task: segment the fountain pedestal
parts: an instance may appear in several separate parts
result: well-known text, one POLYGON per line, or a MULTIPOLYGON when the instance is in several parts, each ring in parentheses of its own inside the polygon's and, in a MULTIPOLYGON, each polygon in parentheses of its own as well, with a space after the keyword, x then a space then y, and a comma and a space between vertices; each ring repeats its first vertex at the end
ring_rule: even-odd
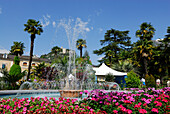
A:
POLYGON ((83 95, 79 93, 83 91, 81 90, 59 90, 60 94, 60 97, 81 97, 83 95))

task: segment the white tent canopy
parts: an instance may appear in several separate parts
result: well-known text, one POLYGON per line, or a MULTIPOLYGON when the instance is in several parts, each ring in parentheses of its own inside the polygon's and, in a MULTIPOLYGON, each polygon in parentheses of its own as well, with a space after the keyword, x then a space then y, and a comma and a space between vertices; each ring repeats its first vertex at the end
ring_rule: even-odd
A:
POLYGON ((95 75, 107 75, 109 73, 115 76, 124 76, 128 74, 126 73, 120 72, 112 69, 107 66, 103 63, 102 64, 100 67, 93 67, 93 71, 94 69, 96 71, 95 75))

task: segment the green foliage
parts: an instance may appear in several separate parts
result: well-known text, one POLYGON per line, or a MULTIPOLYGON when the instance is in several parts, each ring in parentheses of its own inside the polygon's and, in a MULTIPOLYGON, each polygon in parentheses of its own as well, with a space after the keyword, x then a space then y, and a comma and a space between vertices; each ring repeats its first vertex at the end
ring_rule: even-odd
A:
POLYGON ((131 72, 129 71, 134 70, 134 68, 132 64, 131 64, 129 60, 122 60, 118 61, 118 63, 116 63, 111 66, 112 68, 113 69, 114 69, 121 72, 131 72))
POLYGON ((19 65, 20 62, 20 58, 17 56, 15 56, 14 59, 14 64, 19 65))
POLYGON ((79 57, 81 58, 76 58, 76 75, 79 80, 83 81, 84 78, 84 81, 88 83, 89 82, 94 82, 95 80, 95 72, 92 68, 92 64, 90 58, 91 57, 83 58, 79 57))
POLYGON ((33 19, 29 19, 27 22, 27 24, 24 24, 25 27, 24 31, 27 31, 30 35, 31 33, 31 42, 30 57, 28 69, 28 73, 27 80, 29 79, 30 72, 32 60, 33 51, 34 43, 34 39, 36 38, 36 34, 39 35, 43 32, 42 25, 39 23, 40 22, 33 19))
POLYGON ((59 59, 65 58, 65 56, 68 60, 69 52, 69 48, 68 50, 67 48, 65 53, 62 52, 62 48, 61 48, 57 46, 55 46, 55 48, 54 46, 48 54, 41 55, 40 58, 44 58, 49 59, 51 60, 52 64, 57 63, 61 60, 59 59))
POLYGON ((110 66, 111 66, 112 63, 117 62, 118 62, 119 56, 120 58, 120 51, 124 50, 128 50, 131 45, 130 38, 128 35, 129 31, 121 31, 113 29, 109 30, 107 30, 106 34, 105 32, 105 36, 104 40, 100 40, 102 46, 103 46, 102 48, 98 50, 94 50, 93 53, 99 55, 105 54, 103 55, 105 55, 102 60, 98 61, 100 62, 103 62, 110 66))
POLYGON ((137 30, 136 33, 136 37, 139 37, 141 41, 142 40, 146 40, 144 39, 150 40, 151 40, 151 39, 153 36, 155 32, 155 30, 153 26, 149 23, 149 24, 145 22, 140 25, 140 30, 137 30))
POLYGON ((127 87, 130 88, 138 88, 140 85, 140 80, 139 76, 138 76, 133 72, 135 71, 131 71, 127 74, 127 78, 125 78, 126 84, 127 87))
POLYGON ((10 78, 9 83, 13 84, 12 85, 12 88, 13 86, 15 90, 16 82, 20 79, 21 79, 23 75, 22 76, 21 70, 21 66, 20 68, 19 63, 20 61, 18 56, 17 55, 14 59, 14 63, 10 69, 9 74, 9 80, 10 78))
POLYGON ((33 35, 38 34, 39 35, 43 32, 42 27, 43 26, 39 23, 40 22, 33 19, 29 19, 27 22, 27 24, 24 24, 25 28, 24 31, 26 31, 32 35, 35 34, 33 35))
POLYGON ((76 46, 79 51, 80 49, 80 56, 82 59, 82 50, 84 46, 86 48, 87 47, 86 44, 86 40, 80 39, 78 39, 76 43, 76 46))
POLYGON ((156 86, 155 77, 154 79, 153 75, 146 75, 145 78, 146 87, 156 87, 156 86))
POLYGON ((25 49, 24 43, 20 42, 12 42, 14 43, 13 46, 11 46, 10 54, 18 56, 19 54, 21 56, 24 52, 24 47, 25 49))
POLYGON ((21 67, 19 65, 15 64, 14 63, 10 69, 9 75, 17 77, 17 76, 21 75, 21 67))
POLYGON ((105 81, 110 82, 114 82, 115 80, 114 74, 113 76, 112 74, 108 73, 106 76, 106 77, 105 81))

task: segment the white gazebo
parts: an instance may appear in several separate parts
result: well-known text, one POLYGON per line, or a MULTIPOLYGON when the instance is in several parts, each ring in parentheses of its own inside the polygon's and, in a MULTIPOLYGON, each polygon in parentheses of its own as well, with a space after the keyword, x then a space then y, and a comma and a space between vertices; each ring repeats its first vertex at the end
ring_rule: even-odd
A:
POLYGON ((123 80, 126 75, 127 77, 127 73, 121 72, 114 70, 107 66, 103 63, 102 64, 100 67, 93 67, 93 70, 97 72, 95 74, 97 77, 97 81, 105 81, 105 76, 108 74, 112 74, 113 75, 118 79, 122 78, 123 80))

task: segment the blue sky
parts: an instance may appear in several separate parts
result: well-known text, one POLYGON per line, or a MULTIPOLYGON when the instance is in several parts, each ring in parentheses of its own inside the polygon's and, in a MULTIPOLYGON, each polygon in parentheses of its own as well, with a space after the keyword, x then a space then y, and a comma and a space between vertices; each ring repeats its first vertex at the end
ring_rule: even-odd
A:
MULTIPOLYGON (((57 46, 67 48, 69 48, 66 33, 62 28, 57 27, 61 20, 66 20, 66 22, 70 19, 74 20, 71 26, 75 26, 75 19, 80 19, 84 26, 85 30, 85 34, 78 37, 87 40, 87 47, 86 49, 89 53, 93 64, 98 64, 97 60, 103 56, 98 56, 93 54, 93 50, 101 48, 100 40, 104 39, 104 35, 106 31, 112 28, 119 30, 130 30, 129 35, 134 43, 139 39, 135 37, 135 33, 139 28, 140 24, 144 22, 150 22, 156 30, 153 40, 160 38, 163 38, 166 33, 167 27, 170 26, 170 0, 0 0, 0 50, 10 50, 10 48, 13 44, 13 41, 20 41, 24 43, 26 48, 24 52, 25 56, 29 54, 30 46, 30 35, 26 32, 24 32, 24 25, 28 19, 35 19, 41 21, 44 26, 44 31, 41 35, 36 37, 35 42, 34 51, 34 55, 39 55, 46 54, 50 51, 52 47, 57 46)), ((76 50, 78 55, 80 53, 76 50)))

